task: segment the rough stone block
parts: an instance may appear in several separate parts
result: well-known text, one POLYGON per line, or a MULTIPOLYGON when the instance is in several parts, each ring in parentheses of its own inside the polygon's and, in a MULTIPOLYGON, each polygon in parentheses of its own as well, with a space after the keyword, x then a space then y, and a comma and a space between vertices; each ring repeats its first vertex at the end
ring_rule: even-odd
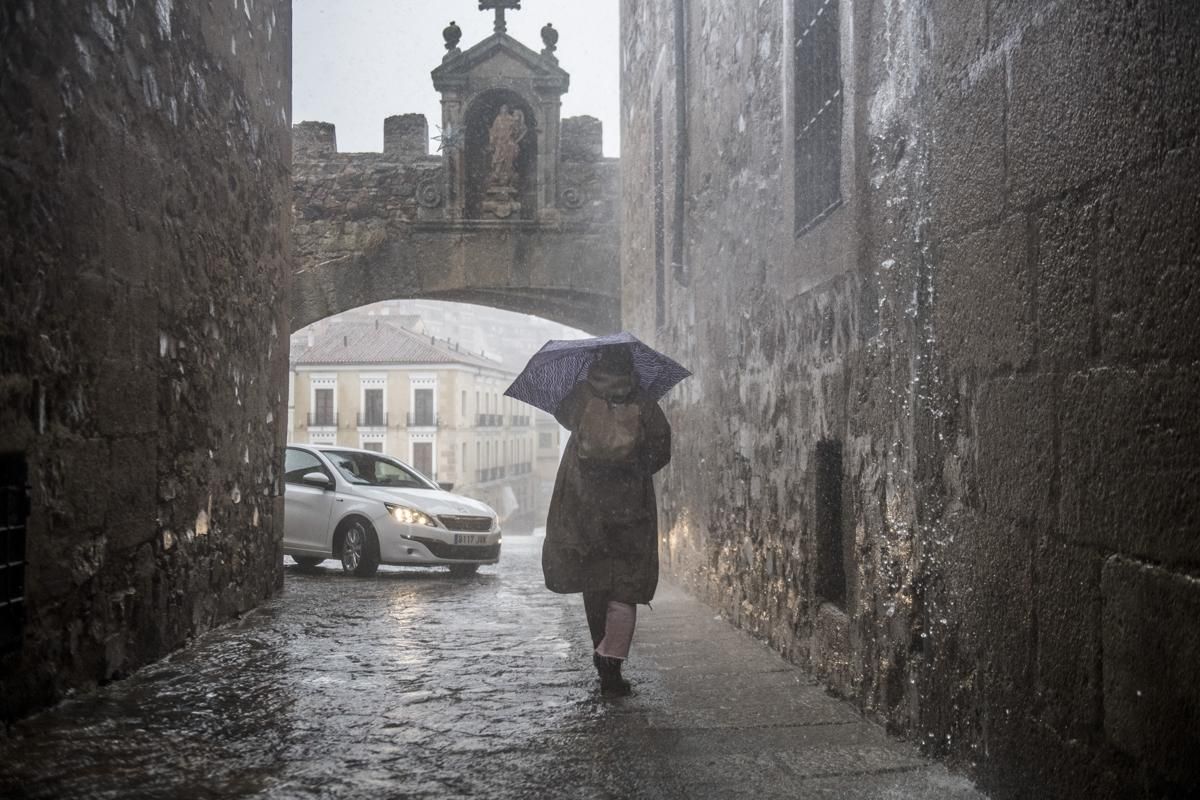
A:
POLYGON ((1039 356, 1045 367, 1061 370, 1077 369, 1086 365, 1093 349, 1093 336, 1096 326, 1095 272, 1099 247, 1098 236, 1099 200, 1089 199, 1082 202, 1067 200, 1053 204, 1038 212, 1035 218, 1037 233, 1037 340, 1039 356))
POLYGON ((1098 292, 1100 349, 1106 361, 1140 362, 1153 359, 1200 360, 1200 334, 1196 325, 1200 315, 1200 192, 1196 192, 1196 176, 1200 174, 1200 145, 1173 150, 1159 164, 1131 171, 1111 188, 1111 202, 1098 243, 1098 292))
POLYGON ((1031 279, 1028 257, 1028 239, 1024 217, 1018 216, 999 226, 978 231, 944 245, 935 268, 935 329, 944 352, 954 366, 963 369, 975 369, 986 375, 1001 370, 1020 369, 1028 363, 1033 353, 1031 279))
POLYGON ((1101 715, 1101 606, 1100 581, 1102 558, 1089 550, 1050 540, 1043 543, 1037 552, 1036 614, 1038 624, 1037 677, 1043 720, 1065 738, 1088 740, 1097 736, 1101 715))
POLYGON ((943 520, 940 547, 930 547, 930 577, 944 587, 944 606, 930 626, 924 645, 927 649, 945 648, 944 633, 957 626, 960 638, 952 645, 973 661, 976 677, 990 707, 1020 707, 1028 690, 1033 656, 1032 628, 1034 583, 1032 549, 1029 533, 1017 524, 960 511, 943 520))
POLYGON ((158 422, 157 372, 147 368, 136 366, 131 359, 108 359, 103 362, 97 386, 95 402, 100 429, 105 435, 120 436, 147 433, 157 430, 158 422))
POLYGON ((932 44, 930 55, 935 64, 947 72, 959 72, 978 59, 985 49, 986 39, 987 8, 985 0, 932 0, 928 16, 932 44))
POLYGON ((1049 525, 1053 517, 1051 491, 1054 475, 1053 429, 1056 423, 1056 398, 1052 379, 1040 376, 997 379, 984 383, 976 410, 977 428, 976 470, 983 514, 1049 525))
POLYGON ((1105 563, 1102 580, 1104 606, 1103 645, 1104 727, 1112 743, 1182 785, 1200 786, 1200 764, 1195 757, 1200 751, 1200 682, 1196 678, 1200 655, 1200 634, 1195 621, 1200 618, 1200 579, 1114 556, 1105 563))
POLYGON ((844 611, 829 603, 822 603, 817 612, 814 633, 811 643, 810 659, 819 677, 843 694, 849 694, 853 688, 853 676, 851 668, 850 619, 844 611))
POLYGON ((384 143, 383 150, 385 154, 401 157, 423 157, 428 155, 429 129, 426 117, 422 114, 403 114, 386 118, 384 122, 384 143))
POLYGON ((48 489, 47 497, 35 494, 34 505, 43 505, 65 514, 68 525, 64 527, 54 526, 56 533, 69 533, 101 525, 106 517, 110 501, 109 447, 106 441, 99 439, 89 439, 76 442, 62 443, 58 449, 58 462, 53 470, 57 479, 48 489))
POLYGON ((107 472, 97 478, 109 494, 111 505, 107 522, 109 546, 118 549, 128 548, 153 539, 157 534, 157 503, 158 469, 156 436, 114 439, 109 450, 110 462, 107 472))
POLYGON ((1008 151, 1012 196, 1019 205, 1054 196, 1104 174, 1116 174, 1127 165, 1147 158, 1161 140, 1154 130, 1160 123, 1144 116, 1144 109, 1157 106, 1156 94, 1168 83, 1188 79, 1183 75, 1165 77, 1156 61, 1152 22, 1143 17, 1143 9, 1129 10, 1126 4, 1086 4, 1064 3, 1050 8, 1024 11, 1021 40, 1009 53, 1011 84, 1008 121, 1008 151))
POLYGON ((1200 560, 1200 538, 1194 534, 1200 524, 1200 471, 1195 458, 1200 449, 1200 417, 1194 413, 1195 398, 1200 394, 1200 368, 1159 366, 1140 371, 1103 367, 1069 377, 1063 389, 1062 415, 1060 527, 1069 540, 1165 562, 1200 560))
POLYGON ((933 109, 931 134, 936 144, 930 152, 930 175, 931 201, 936 229, 944 235, 954 234, 1000 218, 1004 210, 1006 177, 1005 166, 1005 71, 997 66, 984 71, 974 80, 946 88, 943 96, 933 109))

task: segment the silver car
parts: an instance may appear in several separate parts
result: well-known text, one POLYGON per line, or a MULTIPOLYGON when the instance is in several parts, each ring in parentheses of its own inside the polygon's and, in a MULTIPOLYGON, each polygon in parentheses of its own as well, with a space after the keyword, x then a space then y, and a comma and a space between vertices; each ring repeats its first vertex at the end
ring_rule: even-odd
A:
POLYGON ((285 514, 283 551, 302 566, 312 567, 329 558, 340 558, 344 571, 363 578, 374 574, 379 565, 445 565, 456 575, 472 575, 480 565, 497 563, 503 538, 495 511, 482 502, 449 492, 404 463, 377 452, 332 446, 294 445, 286 448, 285 469, 285 514))

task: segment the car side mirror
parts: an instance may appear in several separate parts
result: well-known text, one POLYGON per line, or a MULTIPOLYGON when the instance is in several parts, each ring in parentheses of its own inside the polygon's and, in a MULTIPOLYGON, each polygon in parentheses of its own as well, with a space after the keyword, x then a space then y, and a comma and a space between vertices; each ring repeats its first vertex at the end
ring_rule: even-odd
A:
POLYGON ((455 485, 453 482, 438 482, 438 486, 443 490, 448 492, 452 491, 455 485))
POLYGON ((330 489, 333 485, 333 481, 325 473, 318 471, 313 471, 302 476, 301 481, 305 484, 324 489, 330 489))

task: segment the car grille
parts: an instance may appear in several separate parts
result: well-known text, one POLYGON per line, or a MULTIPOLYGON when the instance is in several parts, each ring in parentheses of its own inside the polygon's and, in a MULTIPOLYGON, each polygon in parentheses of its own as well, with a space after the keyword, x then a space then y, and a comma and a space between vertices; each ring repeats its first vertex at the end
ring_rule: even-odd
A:
POLYGON ((487 532, 491 530, 492 522, 491 517, 442 515, 437 518, 449 530, 465 532, 487 532))
POLYGON ((436 558, 480 561, 495 560, 499 558, 500 544, 491 545, 475 546, 454 545, 431 539, 418 537, 414 539, 424 545, 436 558))

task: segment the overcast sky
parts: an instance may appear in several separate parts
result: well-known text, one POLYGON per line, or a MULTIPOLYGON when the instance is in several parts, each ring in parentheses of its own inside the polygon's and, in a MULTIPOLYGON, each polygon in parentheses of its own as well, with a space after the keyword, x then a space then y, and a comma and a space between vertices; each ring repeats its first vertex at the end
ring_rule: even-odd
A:
MULTIPOLYGON (((461 46, 464 50, 492 34, 493 12, 479 12, 477 0, 294 0, 293 121, 319 120, 336 124, 338 149, 343 152, 382 150, 383 118, 397 113, 425 113, 433 136, 441 122, 440 101, 429 77, 445 53, 441 30, 453 19, 464 30, 461 46)), ((571 89, 563 98, 562 117, 590 114, 603 121, 606 155, 619 156, 618 0, 522 0, 522 10, 508 12, 509 33, 537 52, 541 50, 540 28, 549 21, 561 32, 557 55, 561 66, 571 74, 571 89)))

